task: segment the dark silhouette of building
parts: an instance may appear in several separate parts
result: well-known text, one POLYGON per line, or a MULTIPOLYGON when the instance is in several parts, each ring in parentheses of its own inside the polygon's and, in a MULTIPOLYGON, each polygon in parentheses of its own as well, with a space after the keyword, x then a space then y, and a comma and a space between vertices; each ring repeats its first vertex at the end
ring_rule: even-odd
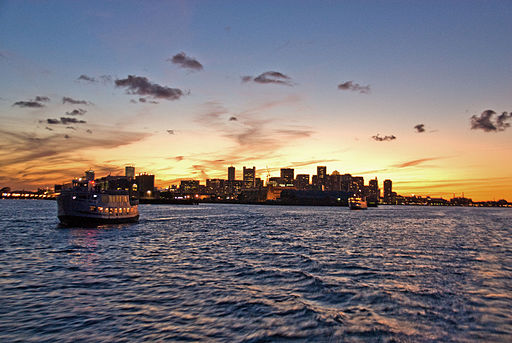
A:
POLYGON ((331 191, 341 191, 342 179, 342 177, 338 171, 334 171, 331 175, 328 176, 328 180, 326 190, 331 191))
POLYGON ((283 183, 287 185, 292 185, 294 180, 294 169, 292 168, 281 168, 280 173, 281 171, 281 178, 283 183))
POLYGON ((243 176, 244 188, 255 188, 256 184, 256 176, 255 178, 256 173, 256 169, 254 166, 251 168, 246 168, 244 165, 243 170, 243 176))
POLYGON ((131 179, 134 179, 135 177, 135 167, 131 166, 126 166, 125 169, 125 176, 131 179))
POLYGON ((155 188, 154 184, 155 176, 153 175, 148 174, 144 173, 145 174, 140 174, 135 177, 136 182, 139 195, 140 198, 153 198, 155 194, 154 195, 155 188))
POLYGON ((393 196, 392 186, 392 182, 390 179, 386 179, 384 182, 384 195, 383 193, 384 202, 388 203, 389 204, 393 202, 392 200, 393 196))
POLYGON ((198 192, 200 188, 199 181, 197 180, 181 180, 180 182, 179 191, 184 194, 189 194, 198 192))
POLYGON ((310 178, 309 174, 298 174, 296 177, 295 184, 297 189, 300 190, 305 190, 309 189, 310 183, 310 178))
POLYGON ((93 181, 95 178, 95 172, 92 170, 87 170, 89 171, 85 171, 85 179, 88 181, 93 181))
POLYGON ((313 183, 316 188, 320 190, 324 190, 326 189, 327 179, 327 167, 325 166, 317 166, 317 173, 313 183))
POLYGON ((235 179, 235 168, 234 166, 230 166, 229 168, 228 166, 228 181, 234 181, 235 179))

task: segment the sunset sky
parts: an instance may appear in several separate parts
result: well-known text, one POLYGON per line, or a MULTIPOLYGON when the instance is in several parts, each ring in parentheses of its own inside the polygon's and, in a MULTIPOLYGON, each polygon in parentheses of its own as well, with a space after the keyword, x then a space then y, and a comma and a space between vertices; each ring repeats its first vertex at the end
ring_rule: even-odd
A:
POLYGON ((0 187, 32 189, 64 182, 92 167, 98 176, 123 173, 124 165, 135 165, 137 172, 155 173, 157 186, 167 186, 183 179, 227 178, 227 167, 234 165, 240 179, 242 166, 257 167, 257 175, 265 180, 268 168, 272 176, 278 176, 280 167, 295 167, 295 173, 316 174, 316 165, 325 165, 329 174, 335 170, 369 178, 391 179, 397 193, 450 197, 463 193, 474 200, 512 199, 512 1, 442 1, 0 1, 0 187))

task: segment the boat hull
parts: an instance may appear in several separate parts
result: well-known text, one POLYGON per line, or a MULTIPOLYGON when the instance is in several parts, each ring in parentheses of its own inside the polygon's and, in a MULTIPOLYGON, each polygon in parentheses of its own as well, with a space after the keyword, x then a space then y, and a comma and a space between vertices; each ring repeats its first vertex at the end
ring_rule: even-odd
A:
POLYGON ((62 225, 67 226, 88 226, 86 227, 94 226, 110 224, 114 224, 131 223, 138 222, 139 218, 138 213, 136 216, 128 217, 90 217, 86 216, 64 215, 59 215, 58 218, 62 225))

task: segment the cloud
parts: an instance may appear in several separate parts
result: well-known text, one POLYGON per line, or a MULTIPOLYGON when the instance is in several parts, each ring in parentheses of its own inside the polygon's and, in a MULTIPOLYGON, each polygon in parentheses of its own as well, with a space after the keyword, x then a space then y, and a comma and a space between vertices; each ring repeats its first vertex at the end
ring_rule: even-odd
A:
POLYGON ((496 116, 496 112, 492 110, 485 110, 478 116, 474 115, 470 118, 471 120, 471 129, 481 129, 485 132, 496 132, 503 131, 509 127, 510 127, 510 123, 506 122, 512 118, 512 112, 510 113, 504 112, 500 115, 496 116))
POLYGON ((177 156, 173 158, 177 161, 178 161, 178 162, 183 160, 184 158, 184 156, 177 156))
POLYGON ((49 102, 50 100, 50 98, 46 96, 36 96, 34 101, 41 102, 49 102))
POLYGON ((397 168, 402 168, 416 166, 425 162, 440 159, 440 157, 434 157, 430 158, 426 158, 409 161, 393 165, 392 166, 392 167, 397 168))
POLYGON ((67 126, 66 129, 75 130, 76 132, 76 128, 72 126, 67 126))
POLYGON ((66 115, 73 115, 71 116, 78 115, 84 115, 87 111, 83 109, 79 108, 78 109, 74 109, 74 110, 70 112, 66 112, 66 115))
POLYGON ((175 130, 169 129, 167 130, 166 130, 168 134, 173 135, 175 135, 175 130))
POLYGON ((377 135, 370 137, 376 141, 388 141, 395 140, 396 138, 396 136, 392 135, 380 136, 380 134, 377 134, 377 135))
POLYGON ((53 131, 53 129, 47 126, 45 128, 46 130, 53 131))
POLYGON ((340 90, 345 90, 354 91, 358 92, 362 94, 368 94, 370 91, 370 85, 362 86, 357 83, 355 83, 352 81, 346 81, 346 82, 339 84, 337 88, 340 90))
POLYGON ((90 134, 94 133, 91 131, 93 130, 88 129, 85 131, 90 134))
POLYGON ((69 124, 83 124, 87 123, 86 121, 82 120, 78 120, 77 118, 69 117, 60 117, 62 118, 58 119, 49 118, 46 120, 47 124, 53 125, 60 124, 68 125, 69 124))
POLYGON ((24 132, 0 129, 0 144, 2 148, 0 154, 0 163, 3 167, 0 171, 0 177, 6 177, 12 186, 21 185, 28 187, 40 187, 44 185, 52 185, 57 182, 66 182, 73 177, 81 175, 86 168, 94 168, 100 176, 102 171, 117 170, 118 166, 107 166, 99 164, 94 160, 88 159, 97 151, 103 151, 135 143, 151 135, 143 132, 123 131, 118 128, 112 129, 100 126, 96 128, 100 134, 92 135, 77 130, 72 137, 51 130, 45 131, 42 135, 32 132, 24 132), (66 144, 62 143, 66 137, 66 144))
POLYGON ((108 75, 102 75, 97 78, 82 74, 76 79, 79 81, 85 81, 91 83, 97 83, 101 81, 103 83, 108 83, 112 81, 112 76, 108 75))
POLYGON ((279 72, 273 71, 268 71, 263 73, 256 77, 248 76, 242 76, 242 82, 246 83, 251 81, 256 83, 265 84, 279 84, 283 85, 292 86, 291 78, 288 76, 279 72))
POLYGON ((177 100, 185 95, 183 91, 179 89, 159 85, 151 82, 145 77, 130 75, 124 79, 119 79, 115 80, 115 85, 118 87, 127 87, 127 94, 134 94, 169 100, 177 100))
POLYGON ((62 103, 64 104, 68 103, 73 104, 82 104, 86 105, 90 104, 90 103, 84 100, 78 100, 68 97, 63 97, 62 99, 62 103))
POLYGON ((19 102, 15 102, 12 106, 16 106, 24 108, 40 108, 44 107, 44 104, 39 103, 41 102, 33 101, 17 101, 19 102))
POLYGON ((96 82, 96 79, 93 77, 91 77, 83 74, 79 76, 77 80, 80 80, 90 82, 96 82))
POLYGON ((179 52, 181 53, 177 54, 171 58, 167 59, 167 61, 171 61, 173 63, 178 65, 183 68, 188 69, 194 70, 198 71, 203 69, 203 65, 195 59, 191 57, 185 56, 187 55, 183 52, 179 52))
POLYGON ((232 115, 229 119, 229 121, 237 121, 238 120, 237 117, 233 116, 232 115))
POLYGON ((70 139, 71 137, 70 136, 66 134, 64 137, 66 139, 70 139))
POLYGON ((414 127, 416 130, 416 132, 420 133, 425 132, 424 124, 417 124, 419 125, 415 125, 414 127))

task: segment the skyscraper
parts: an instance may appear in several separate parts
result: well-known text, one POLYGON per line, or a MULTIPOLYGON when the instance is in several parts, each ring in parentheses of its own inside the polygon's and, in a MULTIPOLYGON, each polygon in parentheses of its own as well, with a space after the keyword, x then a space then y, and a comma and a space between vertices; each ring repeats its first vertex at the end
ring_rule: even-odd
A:
POLYGON ((308 175, 310 174, 298 174, 296 177, 296 181, 295 181, 297 189, 301 190, 305 190, 308 189, 310 176, 308 175))
POLYGON ((327 170, 326 166, 317 166, 317 171, 316 186, 321 190, 325 190, 326 185, 327 181, 327 170))
POLYGON ((230 166, 229 168, 228 166, 228 181, 234 181, 235 179, 235 168, 234 166, 230 166))
POLYGON ((384 182, 384 201, 387 203, 391 203, 392 201, 392 182, 390 179, 386 179, 384 182))
POLYGON ((254 166, 251 168, 246 168, 244 165, 243 170, 243 176, 244 188, 254 188, 255 186, 255 181, 256 179, 255 174, 256 170, 254 166))

